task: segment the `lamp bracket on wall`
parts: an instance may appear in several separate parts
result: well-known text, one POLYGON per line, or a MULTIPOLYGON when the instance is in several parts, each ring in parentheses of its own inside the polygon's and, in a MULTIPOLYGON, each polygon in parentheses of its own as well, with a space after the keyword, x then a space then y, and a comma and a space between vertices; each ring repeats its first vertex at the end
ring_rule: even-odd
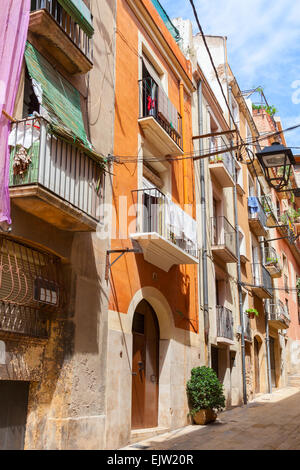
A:
POLYGON ((124 254, 129 253, 141 253, 141 248, 140 250, 137 246, 136 248, 130 249, 129 248, 116 250, 107 250, 106 255, 106 261, 105 276, 105 280, 108 281, 110 269, 124 254), (110 255, 113 254, 119 254, 116 259, 113 260, 113 262, 110 262, 110 255))

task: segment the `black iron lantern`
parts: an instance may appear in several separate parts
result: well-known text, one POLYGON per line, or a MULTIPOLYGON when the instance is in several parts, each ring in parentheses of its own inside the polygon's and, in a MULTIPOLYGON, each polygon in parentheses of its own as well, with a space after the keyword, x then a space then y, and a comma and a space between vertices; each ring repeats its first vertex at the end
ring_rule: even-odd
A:
POLYGON ((261 151, 256 153, 258 159, 261 164, 264 171, 265 177, 270 186, 277 190, 281 190, 287 186, 290 178, 291 166, 295 164, 295 160, 291 149, 286 147, 278 142, 274 142, 271 146, 266 147, 261 151))

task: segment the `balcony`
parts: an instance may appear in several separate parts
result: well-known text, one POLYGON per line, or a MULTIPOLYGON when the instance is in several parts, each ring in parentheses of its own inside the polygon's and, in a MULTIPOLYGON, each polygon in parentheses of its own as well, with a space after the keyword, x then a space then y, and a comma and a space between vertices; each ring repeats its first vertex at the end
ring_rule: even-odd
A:
POLYGON ((280 278, 282 274, 282 267, 275 249, 272 247, 267 247, 266 249, 265 247, 264 258, 264 265, 267 270, 268 271, 272 278, 280 278))
POLYGON ((29 31, 38 37, 38 42, 57 62, 63 66, 68 73, 73 74, 84 74, 91 70, 93 66, 92 59, 92 50, 91 37, 93 33, 93 29, 90 23, 85 17, 91 18, 90 12, 82 0, 76 2, 68 1, 69 8, 67 13, 58 0, 32 0, 29 27, 29 31), (68 12, 73 12, 72 17, 68 12))
POLYGON ((252 266, 252 287, 253 293, 262 299, 265 298, 271 298, 273 294, 272 283, 272 279, 269 273, 264 266, 260 263, 253 263, 252 266))
POLYGON ((9 237, 1 236, 0 243, 0 337, 17 336, 47 339, 49 335, 49 329, 51 316, 60 309, 63 304, 63 284, 61 280, 61 267, 60 260, 54 256, 30 247, 9 237))
POLYGON ((271 227, 279 224, 278 220, 277 211, 272 200, 270 196, 266 195, 264 195, 258 198, 263 208, 267 218, 266 223, 266 227, 271 227))
POLYGON ((211 174, 217 181, 222 188, 234 187, 234 164, 232 156, 228 153, 218 155, 209 157, 209 169, 211 174))
POLYGON ((288 329, 290 324, 290 320, 289 313, 287 307, 283 302, 278 299, 273 298, 267 301, 266 305, 266 309, 270 326, 276 329, 288 329))
POLYGON ((216 306, 217 332, 217 342, 223 344, 230 345, 234 345, 233 317, 232 311, 227 308, 223 306, 216 306))
POLYGON ((13 124, 9 140, 11 160, 10 165, 10 195, 13 203, 25 211, 63 230, 74 231, 95 231, 99 218, 99 212, 102 199, 101 194, 102 169, 99 164, 82 150, 50 132, 48 122, 42 118, 28 118, 13 124))
POLYGON ((139 81, 139 91, 140 113, 138 121, 148 142, 154 146, 160 154, 171 156, 183 155, 182 124, 182 118, 161 87, 156 85, 156 82, 151 78, 147 78, 139 81))
POLYGON ((137 205, 136 224, 136 233, 131 233, 130 238, 138 242, 143 252, 144 258, 147 262, 153 264, 163 270, 168 272, 173 265, 190 264, 198 264, 197 235, 197 230, 196 221, 170 200, 157 188, 133 191, 133 196, 137 205))
POLYGON ((214 256, 216 255, 226 263, 233 263, 237 262, 236 235, 236 231, 234 228, 224 216, 220 216, 211 218, 211 236, 212 252, 214 256))
POLYGON ((267 236, 267 216, 262 205, 257 197, 248 197, 248 217, 249 225, 253 233, 257 236, 267 236))

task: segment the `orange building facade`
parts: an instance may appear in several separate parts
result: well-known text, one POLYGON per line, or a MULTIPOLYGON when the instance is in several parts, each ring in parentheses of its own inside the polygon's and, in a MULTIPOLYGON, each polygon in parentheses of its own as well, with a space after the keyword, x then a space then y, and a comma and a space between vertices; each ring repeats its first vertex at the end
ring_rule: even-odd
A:
POLYGON ((109 278, 110 290, 108 321, 108 387, 110 391, 107 413, 107 447, 114 447, 139 438, 144 429, 167 429, 181 426, 187 423, 187 408, 185 386, 192 367, 199 361, 198 292, 197 276, 198 260, 195 220, 194 172, 192 159, 182 159, 183 155, 191 155, 192 147, 191 95, 193 88, 190 66, 150 0, 118 0, 117 10, 115 113, 115 134, 113 180, 113 209, 112 225, 117 231, 112 237, 110 264, 121 254, 121 258, 111 265, 109 278), (122 250, 128 250, 132 250, 123 255, 122 250))

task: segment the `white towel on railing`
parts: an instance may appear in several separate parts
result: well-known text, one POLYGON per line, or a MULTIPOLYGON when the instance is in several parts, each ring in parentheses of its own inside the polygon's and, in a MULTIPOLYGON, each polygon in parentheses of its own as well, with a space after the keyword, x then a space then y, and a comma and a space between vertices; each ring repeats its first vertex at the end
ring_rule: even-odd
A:
POLYGON ((171 125, 176 132, 179 132, 178 123, 178 112, 175 106, 172 104, 164 90, 160 87, 158 87, 158 111, 163 118, 165 119, 167 123, 171 125))
POLYGON ((189 240, 193 248, 196 249, 197 245, 197 224, 195 220, 186 212, 179 206, 171 201, 170 199, 167 199, 166 218, 166 222, 172 232, 176 238, 181 239, 189 240))
POLYGON ((23 121, 12 125, 12 129, 9 135, 8 141, 8 145, 13 147, 17 145, 20 145, 27 149, 31 147, 33 143, 37 142, 40 138, 40 124, 38 120, 29 120, 27 121, 23 121))

